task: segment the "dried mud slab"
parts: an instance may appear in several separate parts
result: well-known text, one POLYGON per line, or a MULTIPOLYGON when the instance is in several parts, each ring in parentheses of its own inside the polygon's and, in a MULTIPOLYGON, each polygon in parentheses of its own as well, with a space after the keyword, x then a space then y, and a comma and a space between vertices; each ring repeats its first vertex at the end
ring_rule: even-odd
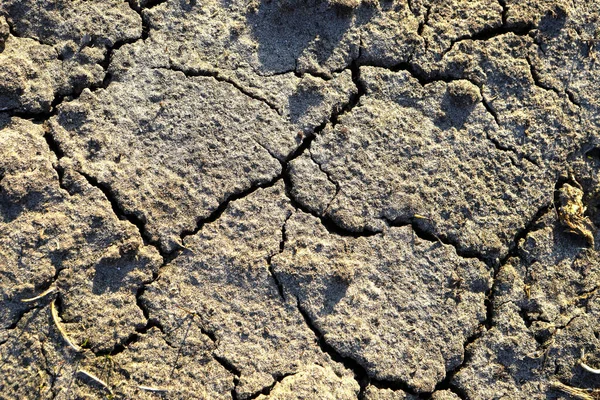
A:
POLYGON ((22 301, 34 297, 54 286, 59 294, 59 310, 72 339, 78 344, 84 343, 95 350, 109 350, 132 334, 135 328, 144 326, 146 321, 136 302, 136 293, 144 281, 150 280, 162 261, 156 249, 144 246, 138 231, 134 225, 118 219, 101 191, 91 186, 80 176, 67 169, 64 180, 70 191, 63 189, 55 167, 58 161, 45 140, 43 126, 17 118, 2 120, 0 151, 2 161, 0 187, 0 255, 3 267, 0 272, 1 314, 1 329, 9 329, 32 304, 22 301))
POLYGON ((274 271, 285 289, 298 298, 299 304, 327 343, 343 356, 356 360, 372 378, 387 382, 404 382, 417 392, 432 392, 437 383, 462 362, 464 344, 485 318, 484 294, 490 285, 490 275, 485 265, 476 259, 465 259, 457 256, 453 247, 426 241, 415 236, 410 227, 392 228, 379 235, 362 238, 344 237, 328 233, 315 217, 297 212, 286 224, 286 240, 283 253, 273 258, 274 271))
MULTIPOLYGON (((372 386, 368 386, 364 392, 364 400, 415 400, 420 397, 409 394, 401 390, 383 389, 372 386)), ((429 398, 432 400, 457 400, 461 398, 449 390, 441 390, 439 391, 434 391, 429 398)))
POLYGON ((342 376, 329 366, 325 367, 315 364, 306 367, 292 375, 286 377, 273 388, 268 395, 260 395, 256 399, 265 400, 290 400, 304 398, 317 398, 325 400, 344 400, 356 399, 358 392, 358 386, 355 380, 350 376, 342 376))
POLYGON ((158 396, 173 399, 201 398, 206 399, 231 399, 231 393, 234 386, 234 375, 215 360, 212 354, 215 346, 208 336, 202 333, 196 322, 189 318, 179 325, 172 328, 167 336, 154 326, 123 351, 114 357, 115 369, 121 379, 118 386, 114 388, 123 398, 154 399, 158 396))
POLYGON ((419 34, 423 39, 424 45, 416 48, 411 60, 419 60, 420 64, 424 60, 439 60, 456 42, 475 35, 496 30, 503 25, 503 18, 502 13, 503 9, 502 2, 492 0, 474 1, 461 1, 445 2, 422 0, 410 1, 413 12, 419 17, 419 34))
POLYGON ((92 370, 94 357, 91 353, 79 354, 74 353, 72 349, 66 346, 52 320, 49 306, 46 301, 44 305, 26 312, 15 327, 9 331, 5 342, 0 342, 0 368, 2 372, 2 378, 0 382, 1 398, 46 399, 101 398, 106 394, 105 389, 101 387, 91 387, 82 383, 76 378, 77 370, 82 369, 92 370))
POLYGON ((406 71, 397 72, 364 66, 361 70, 361 84, 365 93, 356 107, 351 112, 340 117, 337 124, 328 125, 315 140, 310 149, 311 163, 304 158, 293 161, 291 170, 292 182, 302 182, 292 192, 305 207, 326 216, 350 231, 380 231, 388 224, 415 222, 429 233, 456 243, 461 251, 492 258, 505 256, 515 236, 548 200, 554 184, 549 176, 533 164, 496 145, 492 139, 498 127, 492 114, 486 110, 478 87, 466 80, 438 81, 423 85, 406 71))
POLYGON ((56 96, 70 93, 84 87, 101 83, 104 76, 104 70, 97 63, 103 60, 102 54, 90 48, 86 48, 66 59, 60 60, 56 49, 51 46, 41 43, 29 38, 16 37, 9 33, 8 25, 4 17, 0 16, 0 30, 6 31, 6 37, 0 39, 0 111, 12 111, 28 113, 40 113, 49 111, 56 96))
MULTIPOLYGON (((352 374, 330 360, 317 345, 315 335, 309 328, 293 302, 284 300, 269 268, 271 257, 279 252, 283 225, 293 210, 284 194, 283 184, 281 180, 272 187, 258 190, 241 200, 232 202, 221 216, 214 222, 205 224, 198 233, 184 240, 185 251, 162 270, 158 280, 146 288, 141 300, 155 321, 166 328, 180 325, 186 318, 194 321, 216 342, 215 356, 239 377, 235 390, 238 398, 248 398, 275 384, 275 388, 288 380, 302 382, 303 370, 316 368, 322 378, 325 392, 332 377, 330 368, 345 381, 352 380, 352 374)), ((342 391, 352 393, 358 389, 356 381, 342 384, 342 391)), ((285 384, 278 391, 284 390, 285 384)))
POLYGON ((69 42, 73 42, 77 44, 96 46, 111 46, 119 41, 132 40, 140 37, 142 28, 140 16, 125 2, 118 0, 108 0, 98 3, 90 3, 84 0, 64 1, 60 0, 51 4, 43 4, 33 0, 4 0, 0 6, 0 13, 7 15, 16 36, 31 38, 41 43, 52 45, 63 45, 69 42))
POLYGON ((596 248, 600 232, 600 157, 597 48, 600 12, 594 1, 266 0, 146 0, 66 1, 0 0, 0 398, 83 399, 418 399, 566 399, 566 386, 598 396, 600 377, 587 367, 600 368, 600 262, 596 248))
POLYGON ((534 399, 556 398, 561 394, 551 387, 551 382, 558 381, 574 387, 587 388, 597 387, 600 382, 600 378, 584 370, 579 364, 582 351, 587 354, 586 361, 594 365, 598 362, 599 307, 598 284, 600 280, 600 258, 597 251, 586 247, 586 240, 569 232, 559 222, 554 211, 549 211, 520 243, 518 251, 519 258, 512 258, 501 269, 497 277, 494 296, 493 327, 466 349, 470 359, 454 378, 454 383, 464 389, 469 398, 478 399, 524 397, 534 399))
POLYGON ((64 1, 50 5, 28 0, 7 0, 0 3, 0 32, 4 32, 0 37, 0 111, 7 110, 23 113, 43 114, 49 112, 54 102, 62 97, 79 93, 83 88, 100 86, 103 81, 110 48, 118 44, 140 38, 142 34, 141 17, 124 2, 116 0, 105 1, 95 4, 84 1, 64 1))
POLYGON ((540 83, 537 70, 538 66, 532 59, 538 47, 532 38, 510 32, 487 40, 466 40, 458 42, 447 52, 438 64, 424 63, 422 67, 426 75, 433 78, 439 76, 445 79, 467 79, 480 87, 483 98, 483 104, 492 116, 497 127, 490 135, 500 148, 512 151, 552 174, 565 162, 569 154, 576 150, 586 136, 581 124, 581 112, 579 106, 571 100, 567 94, 561 91, 555 90, 540 83))
POLYGON ((298 148, 305 134, 324 121, 353 94, 350 72, 342 74, 322 88, 316 85, 313 79, 298 79, 289 100, 294 113, 283 116, 267 103, 240 91, 237 85, 208 76, 187 76, 183 73, 166 68, 148 68, 141 66, 119 76, 108 87, 94 92, 84 91, 78 99, 60 106, 57 116, 51 120, 52 133, 65 156, 72 159, 77 169, 108 189, 123 210, 142 222, 151 242, 156 242, 167 252, 180 247, 182 236, 195 230, 198 220, 206 219, 228 198, 272 181, 282 173, 280 162, 298 148))

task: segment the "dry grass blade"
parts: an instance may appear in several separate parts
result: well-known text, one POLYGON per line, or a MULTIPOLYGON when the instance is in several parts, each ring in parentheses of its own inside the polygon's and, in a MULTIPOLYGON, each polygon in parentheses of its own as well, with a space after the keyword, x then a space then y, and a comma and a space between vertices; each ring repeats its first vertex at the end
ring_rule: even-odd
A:
POLYGON ((168 389, 151 387, 139 385, 140 386, 137 386, 140 390, 149 391, 147 392, 163 393, 168 391, 168 389))
POLYGON ((594 390, 594 391, 576 388, 569 386, 557 381, 550 382, 552 388, 562 391, 572 396, 573 398, 581 400, 600 400, 600 391, 594 390))
POLYGON ((55 324, 64 341, 74 350, 78 353, 84 350, 78 346, 71 341, 68 336, 66 330, 62 326, 55 303, 57 301, 54 299, 51 303, 51 313, 55 324))
POLYGON ((583 348, 581 352, 581 357, 579 363, 583 369, 591 373, 596 374, 600 374, 600 369, 596 369, 589 366, 590 365, 585 364, 583 360, 585 359, 585 351, 583 348))
POLYGON ((81 369, 76 371, 76 375, 79 379, 86 380, 89 382, 91 382, 112 394, 112 391, 106 382, 105 382, 91 373, 81 369))
POLYGON ((594 374, 600 374, 600 369, 596 369, 589 366, 583 362, 580 362, 581 367, 587 371, 594 374))
POLYGON ((37 296, 31 298, 23 299, 21 301, 26 303, 31 302, 37 301, 37 300, 41 299, 49 294, 53 293, 58 288, 54 287, 50 287, 45 291, 37 296))

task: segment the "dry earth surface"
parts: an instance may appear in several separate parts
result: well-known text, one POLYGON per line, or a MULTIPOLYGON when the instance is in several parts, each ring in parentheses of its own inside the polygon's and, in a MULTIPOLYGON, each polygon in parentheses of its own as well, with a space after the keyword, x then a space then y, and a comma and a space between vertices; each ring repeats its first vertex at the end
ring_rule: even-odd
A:
POLYGON ((600 336, 600 152, 600 3, 596 0, 158 0, 0 0, 0 399, 435 399, 600 399, 600 336))

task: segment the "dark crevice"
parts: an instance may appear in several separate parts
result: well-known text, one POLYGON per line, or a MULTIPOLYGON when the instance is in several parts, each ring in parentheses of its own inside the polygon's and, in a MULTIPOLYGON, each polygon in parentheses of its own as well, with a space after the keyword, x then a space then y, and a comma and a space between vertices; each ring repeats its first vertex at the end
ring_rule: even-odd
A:
POLYGON ((143 7, 137 4, 136 0, 126 0, 130 8, 134 11, 140 16, 142 23, 142 35, 140 39, 145 40, 149 37, 150 28, 149 23, 143 12, 144 10, 148 10, 168 1, 169 0, 148 0, 143 7))
MULTIPOLYGON (((495 286, 497 281, 497 276, 503 266, 512 258, 519 258, 519 243, 530 233, 535 230, 539 221, 554 205, 553 202, 540 207, 536 213, 523 229, 518 231, 510 245, 508 254, 501 260, 499 265, 494 270, 493 283, 491 288, 486 295, 486 318, 484 325, 488 331, 493 325, 493 320, 495 316, 494 305, 495 286)), ((524 318, 524 322, 528 323, 524 318)))
POLYGON ((111 205, 114 214, 121 220, 125 220, 136 226, 139 232, 140 236, 144 239, 145 245, 150 244, 154 246, 158 249, 160 249, 159 244, 149 238, 145 228, 146 221, 144 216, 139 216, 133 213, 122 210, 116 197, 111 188, 107 184, 100 182, 94 177, 82 171, 76 171, 85 178, 90 185, 99 189, 105 196, 111 205))
MULTIPOLYGON (((381 232, 367 229, 360 231, 354 231, 346 228, 341 225, 332 218, 326 214, 321 215, 315 212, 305 205, 296 200, 293 194, 293 183, 289 171, 289 162, 302 155, 305 151, 309 150, 313 141, 329 124, 333 128, 339 123, 342 116, 348 113, 359 104, 360 99, 365 93, 365 88, 360 79, 360 68, 356 60, 353 62, 350 68, 352 73, 352 79, 357 89, 357 93, 352 95, 347 103, 343 106, 334 111, 329 120, 324 122, 317 128, 311 136, 307 136, 300 146, 285 160, 281 162, 283 171, 283 179, 285 186, 286 195, 289 199, 293 207, 320 219, 321 223, 329 233, 340 236, 353 237, 367 237, 379 234, 381 232)), ((331 181, 338 186, 328 175, 328 177, 331 181)))
POLYGON ((446 376, 441 382, 437 384, 435 390, 450 390, 463 399, 468 399, 469 397, 465 390, 453 383, 454 378, 459 371, 472 360, 472 354, 467 349, 470 345, 479 339, 484 333, 492 328, 495 315, 494 306, 494 297, 496 289, 497 277, 502 267, 513 257, 518 257, 518 246, 519 242, 535 229, 538 222, 551 208, 553 204, 549 204, 541 207, 523 229, 516 233, 514 240, 511 243, 508 254, 497 265, 493 266, 493 273, 492 284, 486 295, 484 302, 486 309, 486 316, 484 321, 482 321, 476 332, 467 339, 464 344, 464 359, 457 367, 447 372, 446 376))
POLYGON ((274 377, 274 381, 272 384, 258 392, 249 397, 248 399, 255 399, 261 395, 268 396, 277 384, 278 384, 286 378, 294 375, 297 373, 287 373, 279 376, 274 377))
MULTIPOLYGON (((55 93, 54 97, 48 108, 43 111, 26 111, 6 110, 11 116, 31 120, 35 122, 43 122, 49 119, 53 116, 57 114, 57 109, 59 105, 66 101, 70 101, 78 99, 86 88, 92 91, 100 89, 106 89, 112 81, 112 75, 108 70, 114 52, 126 44, 132 44, 145 37, 131 38, 117 40, 114 44, 105 46, 105 51, 104 58, 99 64, 105 72, 105 74, 101 82, 92 84, 87 86, 74 86, 70 92, 59 92, 55 93)), ((16 37, 19 37, 10 23, 8 23, 11 34, 16 37)), ((129 0, 128 3, 133 10, 140 13, 133 5, 133 0, 129 0)), ((59 61, 65 57, 61 54, 56 54, 59 61)), ((144 30, 144 19, 142 18, 143 32, 144 30)), ((37 39, 39 43, 44 44, 44 43, 37 39)), ((164 2, 160 0, 158 3, 164 2)))
POLYGON ((574 105, 577 107, 580 107, 580 105, 575 99, 573 94, 567 89, 565 89, 565 94, 556 88, 549 85, 544 84, 540 75, 534 66, 530 58, 527 55, 526 60, 529 66, 530 74, 535 85, 536 86, 547 91, 551 91, 557 94, 558 97, 560 98, 564 96, 574 105))
POLYGON ((477 259, 487 265, 490 266, 490 260, 480 255, 477 251, 465 249, 462 249, 459 244, 452 241, 443 235, 435 235, 424 227, 422 221, 427 221, 431 224, 432 220, 414 217, 408 220, 409 221, 400 218, 393 220, 384 216, 380 218, 387 226, 394 227, 398 227, 411 226, 413 233, 419 238, 429 242, 440 243, 440 244, 453 247, 457 255, 458 255, 462 258, 469 259, 477 259))
POLYGON ((479 41, 486 41, 502 35, 512 33, 518 36, 526 36, 530 34, 535 27, 533 23, 514 25, 509 26, 507 22, 507 16, 508 8, 503 0, 498 0, 503 9, 501 16, 502 24, 499 26, 491 26, 485 27, 481 30, 473 34, 462 35, 452 41, 449 47, 442 51, 440 58, 444 58, 445 55, 453 49, 456 44, 466 40, 479 41))
MULTIPOLYGON (((315 214, 295 200, 291 194, 292 183, 289 174, 289 163, 303 154, 311 145, 316 136, 329 124, 335 126, 339 121, 340 116, 348 112, 358 104, 360 98, 364 93, 364 89, 359 81, 359 77, 360 71, 357 63, 354 61, 351 68, 353 81, 357 85, 358 93, 351 96, 350 100, 343 106, 334 111, 329 120, 324 122, 316 128, 312 134, 307 135, 296 149, 283 159, 271 155, 279 161, 283 172, 269 181, 256 184, 244 191, 231 195, 222 202, 207 218, 199 219, 196 226, 193 230, 186 230, 181 233, 180 238, 183 239, 188 236, 197 234, 205 224, 213 222, 220 218, 228 207, 230 202, 238 200, 243 198, 262 188, 266 188, 274 186, 282 178, 286 189, 286 194, 294 207, 303 211, 314 215, 315 214)), ((344 236, 370 236, 379 233, 370 231, 360 232, 352 232, 341 227, 328 217, 315 215, 320 219, 329 232, 344 236)))
POLYGON ((508 7, 506 3, 506 0, 498 0, 498 2, 502 8, 501 16, 502 26, 507 26, 508 7))
MULTIPOLYGON (((139 333, 146 333, 149 328, 154 327, 158 327, 163 333, 164 330, 157 320, 150 318, 150 312, 141 300, 141 298, 147 287, 157 279, 162 269, 182 253, 181 249, 170 252, 163 251, 159 244, 150 238, 145 228, 145 219, 136 215, 122 210, 117 200, 109 186, 101 183, 93 177, 85 173, 78 171, 87 181, 91 185, 99 189, 105 196, 111 205, 114 214, 121 220, 126 220, 137 228, 141 238, 143 239, 145 245, 149 245, 155 247, 161 256, 163 261, 157 272, 153 272, 153 276, 149 282, 144 282, 138 289, 136 295, 136 303, 138 307, 142 312, 147 322, 145 326, 135 331, 139 333)), ((111 354, 113 355, 123 351, 126 346, 139 338, 138 334, 132 334, 128 340, 123 344, 115 347, 111 354)))
MULTIPOLYGON (((283 302, 285 303, 284 289, 283 286, 277 277, 274 271, 272 264, 272 258, 276 255, 270 255, 267 259, 268 270, 276 285, 280 296, 283 302)), ((287 221, 292 217, 293 213, 291 213, 285 220, 282 226, 281 231, 281 237, 279 247, 279 251, 277 254, 283 253, 287 239, 287 235, 286 230, 287 221)))
POLYGON ((410 62, 401 62, 391 67, 385 68, 393 72, 397 72, 404 71, 408 72, 412 77, 418 81, 421 86, 440 81, 448 83, 453 81, 460 80, 465 80, 465 78, 455 78, 437 73, 432 73, 431 76, 426 76, 417 69, 417 64, 410 62))
POLYGON ((519 242, 524 239, 525 239, 528 234, 536 229, 538 223, 543 216, 550 210, 554 207, 554 203, 552 202, 541 206, 530 220, 522 229, 518 231, 510 245, 508 254, 500 261, 500 265, 504 265, 509 259, 515 257, 519 257, 518 250, 519 242))
MULTIPOLYGON (((525 154, 523 154, 517 150, 509 146, 504 145, 499 142, 496 138, 492 137, 488 131, 486 131, 486 136, 489 141, 495 146, 497 150, 510 153, 509 157, 512 163, 516 168, 520 168, 515 162, 512 155, 516 156, 520 159, 524 159, 539 168, 541 167, 538 161, 525 154)), ((500 128, 501 126, 497 112, 493 108, 490 103, 483 95, 481 92, 482 103, 487 112, 492 116, 497 126, 500 128)))
POLYGON ((183 73, 187 77, 211 77, 220 82, 224 82, 230 84, 243 94, 255 100, 262 102, 279 115, 281 115, 281 111, 277 107, 269 101, 258 94, 244 87, 234 80, 223 76, 217 71, 212 70, 188 69, 180 68, 171 64, 169 68, 155 68, 158 69, 166 69, 183 73))
POLYGON ((121 342, 116 344, 111 350, 103 351, 92 351, 96 357, 108 356, 106 355, 114 356, 119 354, 126 350, 132 344, 138 342, 152 327, 158 328, 162 333, 164 329, 157 321, 151 320, 147 320, 146 324, 140 327, 135 328, 135 333, 131 333, 126 339, 121 342))
POLYGON ((231 393, 232 400, 238 400, 237 390, 237 386, 239 382, 241 375, 241 371, 234 365, 230 361, 223 357, 213 354, 213 358, 226 370, 234 376, 234 386, 231 393))
POLYGON ((468 35, 462 36, 453 41, 452 45, 459 42, 467 40, 480 41, 486 41, 496 37, 510 33, 512 33, 518 36, 527 36, 534 28, 533 24, 531 23, 525 25, 519 26, 507 26, 505 23, 500 26, 492 27, 485 27, 480 31, 472 35, 468 35))
POLYGON ((308 327, 314 334, 321 351, 330 356, 332 360, 341 364, 348 370, 353 371, 354 375, 362 390, 370 385, 380 388, 396 390, 400 390, 419 397, 419 393, 415 392, 412 388, 405 383, 400 381, 396 381, 378 380, 370 377, 366 369, 358 362, 355 359, 341 355, 335 348, 327 343, 321 331, 316 326, 310 318, 308 313, 302 306, 297 298, 297 307, 305 322, 308 327))
POLYGON ((341 187, 339 183, 332 178, 328 172, 324 169, 320 163, 316 161, 309 149, 309 155, 313 163, 315 163, 318 167, 320 171, 324 174, 329 182, 334 185, 336 189, 334 194, 329 202, 326 207, 324 213, 326 213, 329 209, 331 205, 340 192, 341 191, 341 187))
POLYGON ((7 24, 9 28, 9 33, 14 37, 22 39, 30 39, 36 42, 41 45, 52 47, 52 44, 49 42, 45 42, 42 38, 38 37, 34 37, 26 36, 19 34, 16 30, 11 21, 10 15, 6 14, 0 13, 0 16, 4 16, 7 24))
POLYGON ((47 143, 50 150, 56 157, 58 163, 52 163, 52 165, 57 174, 59 183, 59 187, 69 193, 68 187, 64 183, 64 169, 60 165, 60 161, 64 156, 64 154, 57 142, 54 139, 50 132, 46 131, 44 137, 47 143))
POLYGON ((429 21, 429 17, 433 6, 431 4, 426 7, 425 13, 423 17, 423 21, 420 22, 418 26, 417 33, 420 36, 422 36, 424 28, 428 23, 429 21))
POLYGON ((273 186, 281 179, 281 175, 278 175, 269 181, 254 184, 249 188, 230 195, 222 202, 219 205, 214 211, 212 211, 208 217, 198 219, 195 229, 189 230, 183 230, 180 235, 180 238, 182 242, 186 237, 194 235, 201 231, 204 225, 212 223, 219 219, 228 208, 230 203, 244 198, 250 195, 260 189, 268 188, 273 186))
MULTIPOLYGON (((464 78, 456 78, 439 74, 432 74, 432 76, 427 77, 418 71, 416 66, 412 63, 403 62, 392 67, 390 70, 394 72, 405 71, 407 72, 423 86, 436 82, 444 82, 448 83, 459 80, 469 80, 464 78)), ((524 159, 536 166, 540 167, 539 163, 536 160, 525 154, 522 154, 515 149, 501 144, 498 140, 494 138, 486 131, 486 137, 500 151, 512 153, 512 154, 509 158, 511 162, 516 168, 520 168, 516 163, 512 156, 513 155, 520 159, 524 159)), ((493 118, 497 126, 500 127, 499 117, 491 105, 485 98, 483 95, 482 87, 474 82, 470 81, 473 85, 478 86, 480 91, 483 105, 486 110, 493 118)))
MULTIPOLYGON (((382 233, 378 231, 365 229, 361 231, 354 231, 346 228, 341 225, 332 218, 326 214, 318 214, 305 205, 296 200, 293 194, 293 183, 289 171, 288 163, 303 154, 310 146, 315 137, 324 129, 328 122, 325 122, 315 130, 315 134, 307 138, 302 144, 287 160, 282 162, 282 167, 284 170, 283 177, 283 181, 285 185, 285 193, 293 207, 319 219, 321 223, 329 233, 340 236, 355 237, 365 237, 372 236, 382 233)), ((335 126, 338 122, 341 115, 351 110, 358 102, 358 100, 364 91, 361 90, 359 85, 359 93, 344 107, 337 113, 332 116, 330 120, 331 125, 335 126)))
POLYGON ((581 103, 576 99, 574 94, 568 89, 565 89, 565 94, 566 92, 567 97, 571 103, 578 107, 581 107, 581 103))

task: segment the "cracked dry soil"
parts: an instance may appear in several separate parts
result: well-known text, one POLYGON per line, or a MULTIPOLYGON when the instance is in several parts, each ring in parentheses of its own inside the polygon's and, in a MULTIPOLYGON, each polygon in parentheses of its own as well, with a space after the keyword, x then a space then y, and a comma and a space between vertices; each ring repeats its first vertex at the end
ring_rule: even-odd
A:
POLYGON ((600 330, 600 133, 599 3, 595 0, 359 1, 355 0, 0 0, 0 399, 464 399, 600 399, 600 330))

